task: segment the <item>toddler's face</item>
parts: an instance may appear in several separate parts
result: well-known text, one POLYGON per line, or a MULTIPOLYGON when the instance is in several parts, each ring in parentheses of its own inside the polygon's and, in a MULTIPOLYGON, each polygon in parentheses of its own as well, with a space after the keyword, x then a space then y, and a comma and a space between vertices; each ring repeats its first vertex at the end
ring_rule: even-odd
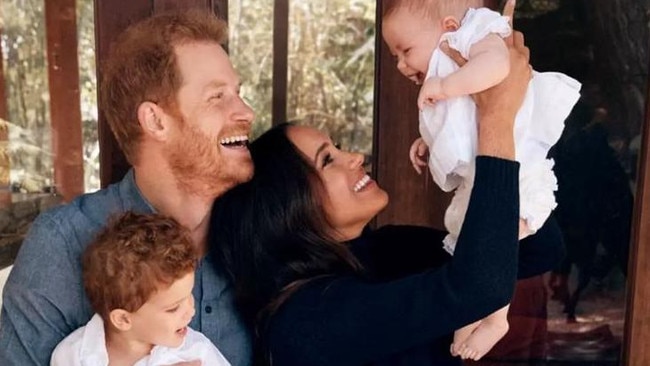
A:
POLYGON ((148 301, 133 314, 133 330, 137 339, 142 342, 152 345, 161 345, 172 348, 180 347, 187 333, 187 327, 195 313, 194 300, 192 293, 194 281, 194 272, 192 271, 166 288, 161 289, 152 295, 148 301))
POLYGON ((425 79, 430 59, 434 49, 436 48, 443 31, 442 25, 440 20, 432 20, 405 7, 401 7, 383 19, 382 24, 382 31, 383 37, 388 46, 390 51, 397 59, 397 69, 405 76, 416 83, 421 84, 425 79))

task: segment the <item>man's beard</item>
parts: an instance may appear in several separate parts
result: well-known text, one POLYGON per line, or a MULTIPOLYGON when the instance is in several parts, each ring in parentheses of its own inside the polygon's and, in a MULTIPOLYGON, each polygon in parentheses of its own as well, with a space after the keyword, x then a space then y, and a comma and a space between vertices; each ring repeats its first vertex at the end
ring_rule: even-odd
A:
POLYGON ((190 126, 183 121, 184 126, 181 134, 181 138, 168 147, 166 154, 169 165, 180 189, 187 193, 213 199, 217 197, 236 185, 250 180, 253 172, 252 162, 249 157, 247 162, 228 160, 220 152, 220 144, 217 138, 212 138, 194 126, 190 126))

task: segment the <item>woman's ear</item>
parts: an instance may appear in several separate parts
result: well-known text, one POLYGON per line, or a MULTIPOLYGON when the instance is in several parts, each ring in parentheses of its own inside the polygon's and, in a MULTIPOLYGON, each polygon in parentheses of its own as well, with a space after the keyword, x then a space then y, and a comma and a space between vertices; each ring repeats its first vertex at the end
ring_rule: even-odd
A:
POLYGON ((145 134, 157 140, 165 140, 167 131, 164 119, 166 115, 160 106, 153 102, 145 101, 138 106, 137 113, 138 121, 145 134))
POLYGON ((461 26, 457 19, 453 16, 448 16, 442 19, 442 27, 445 32, 449 32, 459 30, 457 29, 461 26))
POLYGON ((109 314, 109 319, 111 324, 117 329, 121 331, 127 331, 131 329, 132 325, 132 318, 131 313, 123 309, 113 309, 109 314))

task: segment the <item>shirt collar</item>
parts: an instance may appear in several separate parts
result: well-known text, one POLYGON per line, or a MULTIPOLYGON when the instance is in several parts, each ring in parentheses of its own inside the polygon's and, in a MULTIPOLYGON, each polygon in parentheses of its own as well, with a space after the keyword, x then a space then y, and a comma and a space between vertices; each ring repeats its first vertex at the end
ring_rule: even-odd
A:
POLYGON ((157 211, 147 200, 139 189, 135 180, 134 169, 130 168, 122 180, 117 184, 119 185, 118 190, 123 205, 125 209, 130 209, 138 212, 147 213, 155 213, 157 211))

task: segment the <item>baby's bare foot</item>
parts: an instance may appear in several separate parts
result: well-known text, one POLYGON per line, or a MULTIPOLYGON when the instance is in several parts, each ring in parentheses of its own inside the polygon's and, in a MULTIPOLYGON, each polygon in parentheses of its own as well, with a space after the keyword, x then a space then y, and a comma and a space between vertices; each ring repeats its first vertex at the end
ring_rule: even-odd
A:
POLYGON ((469 359, 477 361, 490 351, 495 344, 507 333, 509 326, 507 322, 489 322, 483 321, 466 340, 465 342, 455 347, 455 349, 459 354, 462 359, 469 359))

